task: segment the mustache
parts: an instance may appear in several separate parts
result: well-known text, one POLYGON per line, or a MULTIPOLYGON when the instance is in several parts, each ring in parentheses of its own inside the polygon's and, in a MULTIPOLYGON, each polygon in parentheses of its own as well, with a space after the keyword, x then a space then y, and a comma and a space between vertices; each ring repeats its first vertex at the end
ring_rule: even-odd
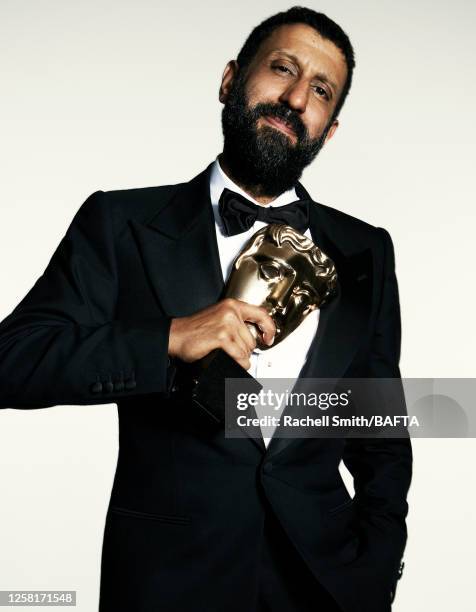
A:
POLYGON ((297 113, 289 108, 282 105, 269 103, 259 103, 251 111, 253 120, 256 121, 259 117, 267 116, 279 119, 287 123, 287 124, 295 133, 299 141, 310 139, 306 127, 297 113))

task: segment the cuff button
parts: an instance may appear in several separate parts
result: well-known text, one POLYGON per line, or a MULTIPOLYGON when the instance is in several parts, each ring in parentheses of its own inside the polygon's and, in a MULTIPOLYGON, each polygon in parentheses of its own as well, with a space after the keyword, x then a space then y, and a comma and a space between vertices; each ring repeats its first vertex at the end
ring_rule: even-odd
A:
POLYGON ((109 381, 104 384, 104 389, 103 387, 104 392, 109 393, 110 393, 113 391, 114 387, 113 383, 110 381, 109 381))

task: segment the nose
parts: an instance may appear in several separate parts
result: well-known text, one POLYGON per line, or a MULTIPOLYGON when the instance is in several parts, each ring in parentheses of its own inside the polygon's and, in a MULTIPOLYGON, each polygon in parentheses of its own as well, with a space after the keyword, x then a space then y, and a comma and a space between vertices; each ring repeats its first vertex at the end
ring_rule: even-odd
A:
POLYGON ((304 79, 298 79, 291 84, 280 96, 280 101, 296 111, 303 113, 306 109, 308 102, 310 91, 310 89, 307 83, 304 79))
POLYGON ((295 284, 291 281, 284 286, 282 283, 278 284, 274 292, 268 297, 268 302, 272 304, 276 312, 284 313, 286 311, 289 300, 289 298, 292 293, 295 284))

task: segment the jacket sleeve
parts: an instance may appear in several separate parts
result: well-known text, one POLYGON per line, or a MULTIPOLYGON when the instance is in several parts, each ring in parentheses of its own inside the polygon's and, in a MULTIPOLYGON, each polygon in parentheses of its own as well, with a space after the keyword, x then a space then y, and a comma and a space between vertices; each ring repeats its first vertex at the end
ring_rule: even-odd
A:
MULTIPOLYGON (((407 540, 406 519, 408 508, 406 500, 412 477, 412 452, 410 438, 408 437, 352 439, 347 440, 343 459, 346 466, 354 477, 355 497, 355 506, 358 513, 363 545, 375 560, 380 570, 390 577, 394 595, 396 582, 399 576, 401 561, 407 540)), ((398 379, 392 387, 392 393, 400 393, 398 400, 406 413, 405 402, 399 368, 401 333, 399 297, 395 269, 394 249, 390 235, 385 229, 379 228, 383 243, 384 261, 381 299, 369 359, 368 378, 387 378, 398 379)))
POLYGON ((107 192, 97 191, 88 197, 76 214, 43 273, 20 303, 0 324, 0 408, 38 408, 56 405, 112 403, 129 395, 166 391, 167 384, 169 318, 162 316, 132 324, 116 319, 115 314, 118 289, 118 272, 115 251, 113 217, 107 192))

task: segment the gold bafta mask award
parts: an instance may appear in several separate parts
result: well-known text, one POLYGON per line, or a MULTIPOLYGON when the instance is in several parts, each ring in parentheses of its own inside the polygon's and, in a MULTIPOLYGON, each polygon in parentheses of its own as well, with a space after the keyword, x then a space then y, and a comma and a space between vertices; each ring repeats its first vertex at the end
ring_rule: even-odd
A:
MULTIPOLYGON (((322 306, 335 293, 337 277, 334 264, 311 240, 288 225, 271 224, 256 232, 248 242, 234 262, 225 290, 225 297, 231 297, 255 305, 264 307, 273 319, 276 325, 275 346, 286 337, 293 332, 311 311, 322 306)), ((248 327, 253 334, 260 350, 267 350, 269 346, 263 343, 256 327, 249 322, 248 327)))
MULTIPOLYGON (((337 284, 337 276, 334 264, 311 240, 288 225, 270 224, 254 234, 236 258, 222 297, 232 297, 266 309, 275 322, 276 332, 273 347, 293 332, 311 311, 321 306, 334 295, 337 284)), ((223 423, 225 416, 225 379, 241 379, 244 391, 256 393, 262 389, 261 384, 222 350, 217 349, 194 364, 184 364, 178 374, 179 382, 178 386, 216 422, 223 423)), ((252 323, 248 323, 249 329, 256 339, 258 351, 272 348, 263 343, 260 332, 252 323)))

